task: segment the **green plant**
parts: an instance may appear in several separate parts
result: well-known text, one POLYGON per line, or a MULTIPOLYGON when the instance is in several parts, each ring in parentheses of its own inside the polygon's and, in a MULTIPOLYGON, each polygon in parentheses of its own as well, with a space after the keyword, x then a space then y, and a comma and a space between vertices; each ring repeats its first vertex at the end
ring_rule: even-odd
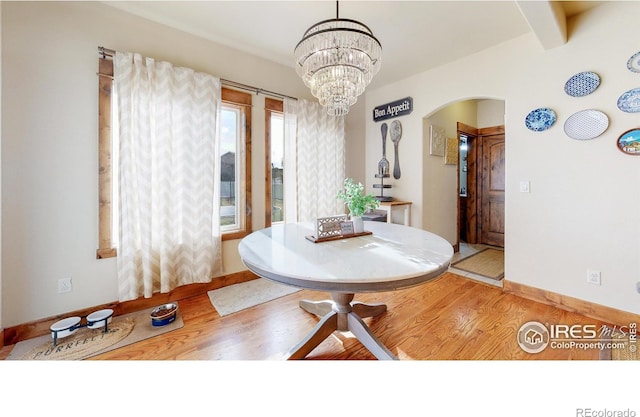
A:
POLYGON ((366 212, 374 209, 379 206, 379 202, 373 194, 364 195, 364 185, 361 183, 356 183, 350 178, 346 178, 343 184, 345 189, 338 191, 337 198, 343 201, 348 208, 352 217, 361 217, 366 212))

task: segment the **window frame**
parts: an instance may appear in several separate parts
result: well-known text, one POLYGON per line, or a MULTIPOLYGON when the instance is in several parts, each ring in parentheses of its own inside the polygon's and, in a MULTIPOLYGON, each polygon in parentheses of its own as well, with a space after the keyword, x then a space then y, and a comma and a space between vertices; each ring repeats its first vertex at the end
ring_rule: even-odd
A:
MULTIPOLYGON (((96 252, 96 259, 112 258, 117 256, 117 248, 113 246, 112 233, 112 172, 111 107, 113 79, 114 72, 112 59, 99 57, 98 86, 98 248, 96 252)), ((240 213, 243 217, 240 222, 241 228, 220 234, 223 241, 242 238, 252 232, 251 211, 251 114, 252 98, 251 94, 231 89, 223 86, 221 90, 221 101, 239 108, 242 120, 240 127, 244 129, 244 152, 237 152, 236 163, 242 163, 244 170, 244 186, 240 188, 243 193, 240 198, 244 199, 244 211, 240 213), (243 159, 238 158, 244 155, 243 159)))
POLYGON ((99 57, 98 88, 98 193, 99 204, 98 209, 98 248, 95 255, 97 259, 117 257, 117 249, 113 246, 112 237, 112 185, 111 124, 111 102, 113 79, 113 60, 99 57))
POLYGON ((236 230, 225 232, 221 235, 223 241, 230 240, 240 239, 246 236, 252 232, 251 212, 252 214, 251 203, 251 118, 252 95, 248 93, 235 90, 226 87, 222 87, 221 98, 223 104, 227 103, 240 109, 241 115, 241 128, 244 128, 244 152, 240 152, 236 156, 236 162, 243 162, 244 168, 244 187, 240 186, 244 194, 239 197, 244 199, 243 206, 245 211, 240 214, 244 217, 240 222, 240 228, 236 230), (244 153, 244 162, 238 159, 244 153))
POLYGON ((271 150, 271 117, 273 113, 284 114, 284 101, 265 97, 265 153, 266 157, 265 170, 265 227, 270 227, 272 224, 272 183, 271 150))

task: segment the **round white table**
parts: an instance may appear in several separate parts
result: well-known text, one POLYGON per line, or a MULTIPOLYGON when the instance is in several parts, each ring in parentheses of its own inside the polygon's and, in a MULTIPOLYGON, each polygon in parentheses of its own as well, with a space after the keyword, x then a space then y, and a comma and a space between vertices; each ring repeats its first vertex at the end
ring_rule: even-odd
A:
POLYGON ((332 300, 317 302, 304 300, 300 302, 301 308, 322 318, 307 337, 287 353, 287 359, 302 359, 335 331, 351 331, 356 338, 379 359, 397 359, 395 355, 379 341, 362 320, 362 318, 376 316, 386 311, 386 304, 367 304, 352 302, 355 293, 391 291, 417 285, 436 278, 448 269, 453 253, 452 245, 441 237, 421 229, 395 224, 367 221, 364 228, 373 234, 315 243, 305 238, 314 234, 313 223, 299 223, 281 224, 255 232, 243 238, 239 245, 240 257, 249 270, 262 277, 280 283, 305 289, 330 292, 332 300))

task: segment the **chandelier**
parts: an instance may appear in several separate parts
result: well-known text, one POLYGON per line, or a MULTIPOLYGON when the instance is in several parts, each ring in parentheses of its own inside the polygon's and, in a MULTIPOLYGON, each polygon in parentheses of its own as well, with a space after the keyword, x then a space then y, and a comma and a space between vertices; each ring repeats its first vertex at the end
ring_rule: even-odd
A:
POLYGON ((347 115, 350 106, 356 103, 358 96, 362 94, 367 86, 380 69, 382 46, 367 26, 357 21, 339 18, 338 2, 336 2, 336 18, 319 22, 306 31, 302 39, 295 47, 296 71, 321 105, 327 108, 327 114, 335 116, 347 115))

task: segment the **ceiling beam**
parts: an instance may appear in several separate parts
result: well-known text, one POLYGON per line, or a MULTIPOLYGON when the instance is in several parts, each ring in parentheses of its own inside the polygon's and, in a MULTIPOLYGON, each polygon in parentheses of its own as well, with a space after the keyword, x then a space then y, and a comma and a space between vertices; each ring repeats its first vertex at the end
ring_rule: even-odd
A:
POLYGON ((567 41, 567 31, 566 16, 564 10, 558 1, 516 1, 517 5, 544 49, 549 49, 564 45, 567 41))

